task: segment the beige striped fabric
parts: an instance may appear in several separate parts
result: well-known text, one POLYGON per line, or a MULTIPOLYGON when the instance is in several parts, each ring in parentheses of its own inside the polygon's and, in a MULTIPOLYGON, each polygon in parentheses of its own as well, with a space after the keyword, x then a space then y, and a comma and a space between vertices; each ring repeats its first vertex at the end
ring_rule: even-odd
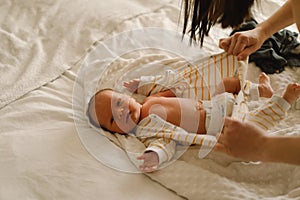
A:
POLYGON ((154 76, 142 76, 140 80, 141 81, 139 86, 138 93, 143 94, 149 96, 163 90, 168 89, 175 89, 177 97, 188 98, 198 100, 210 100, 218 84, 226 77, 239 77, 242 83, 244 83, 244 79, 246 72, 247 68, 247 64, 244 62, 238 61, 235 56, 229 55, 224 53, 220 54, 214 55, 179 68, 175 70, 166 70, 165 73, 166 74, 154 76))
POLYGON ((277 123, 285 117, 287 111, 290 107, 291 106, 286 100, 279 96, 275 95, 273 95, 271 99, 270 99, 258 108, 246 114, 245 119, 245 120, 256 123, 257 125, 266 130, 268 130, 273 127, 274 127, 276 123, 277 123))
POLYGON ((134 132, 137 138, 145 144, 146 148, 145 152, 149 151, 153 151, 157 153, 159 157, 159 162, 160 164, 166 161, 170 161, 173 157, 175 153, 176 147, 178 143, 187 147, 190 145, 195 144, 209 148, 212 148, 216 142, 216 140, 214 136, 195 134, 197 133, 189 133, 180 127, 174 125, 162 119, 158 116, 154 114, 150 114, 149 116, 140 121, 139 125, 135 128, 134 132))

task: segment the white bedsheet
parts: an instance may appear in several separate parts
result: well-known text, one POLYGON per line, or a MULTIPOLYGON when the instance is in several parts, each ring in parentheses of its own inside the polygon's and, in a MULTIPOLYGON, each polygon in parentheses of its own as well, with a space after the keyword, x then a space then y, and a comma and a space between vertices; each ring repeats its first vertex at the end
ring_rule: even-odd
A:
POLYGON ((133 0, 129 1, 111 0, 109 2, 95 0, 91 1, 73 0, 60 0, 50 1, 46 0, 36 1, 22 1, 24 0, 10 1, 2 0, 0 3, 0 47, 0 72, 1 76, 0 83, 0 108, 20 97, 26 93, 54 79, 76 62, 83 56, 85 51, 94 41, 105 37, 111 34, 118 26, 118 25, 139 15, 155 11, 166 4, 171 0, 155 0, 150 2, 146 0, 133 0))
POLYGON ((130 174, 117 171, 105 166, 89 154, 83 146, 79 138, 73 121, 72 100, 72 96, 73 84, 75 80, 75 74, 67 70, 59 79, 25 95, 23 98, 12 103, 0 110, 0 124, 1 129, 0 134, 0 200, 25 199, 121 199, 181 199, 175 194, 144 176, 140 174, 130 174))
MULTIPOLYGON (((174 31, 182 31, 178 22, 181 0, 160 0, 150 1, 144 0, 76 1, 24 1, 1 1, 0 11, 0 76, 0 199, 143 199, 180 199, 184 197, 193 199, 300 199, 300 168, 295 166, 282 164, 245 164, 222 155, 212 155, 191 167, 203 173, 197 181, 197 190, 189 190, 189 180, 175 175, 175 168, 160 171, 151 175, 151 179, 144 175, 121 172, 107 167, 93 157, 86 149, 80 140, 74 122, 72 103, 73 86, 80 64, 79 60, 85 56, 85 51, 94 42, 98 40, 102 41, 121 32, 144 27, 158 27, 174 31)), ((293 109, 289 116, 273 130, 273 134, 300 134, 299 122, 300 116, 299 110, 293 109)), ((291 81, 300 82, 300 69, 288 68, 283 73, 272 75, 271 78, 274 89, 281 93, 287 83, 291 81)), ((205 48, 208 53, 221 52, 217 47, 219 38, 227 35, 230 30, 221 30, 216 26, 206 41, 205 48)), ((261 9, 256 11, 257 20, 260 21, 270 15, 285 0, 264 0, 261 9)), ((251 68, 253 81, 259 72, 258 68, 251 68)), ((193 151, 182 158, 182 163, 193 155, 193 151)), ((178 173, 189 173, 188 169, 178 173)), ((294 25, 291 30, 297 30, 294 25)))

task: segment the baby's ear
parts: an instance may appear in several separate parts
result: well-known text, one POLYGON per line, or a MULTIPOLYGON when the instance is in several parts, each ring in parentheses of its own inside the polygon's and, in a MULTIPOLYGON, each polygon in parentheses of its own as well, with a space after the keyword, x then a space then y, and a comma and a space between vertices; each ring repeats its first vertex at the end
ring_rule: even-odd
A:
POLYGON ((93 107, 95 106, 90 106, 87 111, 87 114, 89 122, 94 126, 98 128, 100 128, 100 126, 97 119, 96 113, 94 108, 93 107))
POLYGON ((86 114, 90 123, 94 126, 99 128, 100 126, 98 122, 95 108, 95 97, 96 93, 90 100, 88 106, 86 114))

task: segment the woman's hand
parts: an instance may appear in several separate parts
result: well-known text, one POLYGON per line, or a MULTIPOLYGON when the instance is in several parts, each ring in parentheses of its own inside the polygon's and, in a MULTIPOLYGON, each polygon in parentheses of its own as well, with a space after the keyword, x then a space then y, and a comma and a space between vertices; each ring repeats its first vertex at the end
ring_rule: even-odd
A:
POLYGON ((253 161, 265 160, 265 152, 266 148, 265 144, 267 140, 267 136, 265 135, 265 131, 251 123, 246 122, 242 122, 231 118, 226 118, 224 122, 224 126, 217 143, 213 150, 225 153, 231 156, 253 161))
POLYGON ((225 38, 220 39, 219 43, 219 47, 223 49, 229 54, 231 54, 237 56, 238 60, 245 60, 249 55, 253 53, 261 47, 263 43, 267 38, 267 37, 264 33, 259 26, 254 29, 248 31, 238 32, 237 32, 233 35, 231 37, 225 38))

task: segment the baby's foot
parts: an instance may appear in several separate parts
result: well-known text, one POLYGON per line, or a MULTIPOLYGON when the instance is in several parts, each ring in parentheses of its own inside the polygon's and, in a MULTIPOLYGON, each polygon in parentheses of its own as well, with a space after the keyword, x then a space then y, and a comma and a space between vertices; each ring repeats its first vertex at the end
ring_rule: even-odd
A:
POLYGON ((283 98, 288 102, 291 104, 292 104, 297 100, 300 95, 300 84, 296 83, 292 83, 294 84, 289 84, 286 89, 283 95, 283 98))
POLYGON ((272 88, 270 83, 270 79, 269 76, 267 76, 263 71, 259 76, 259 86, 258 86, 260 97, 264 97, 268 98, 272 97, 272 96, 274 92, 272 88))

